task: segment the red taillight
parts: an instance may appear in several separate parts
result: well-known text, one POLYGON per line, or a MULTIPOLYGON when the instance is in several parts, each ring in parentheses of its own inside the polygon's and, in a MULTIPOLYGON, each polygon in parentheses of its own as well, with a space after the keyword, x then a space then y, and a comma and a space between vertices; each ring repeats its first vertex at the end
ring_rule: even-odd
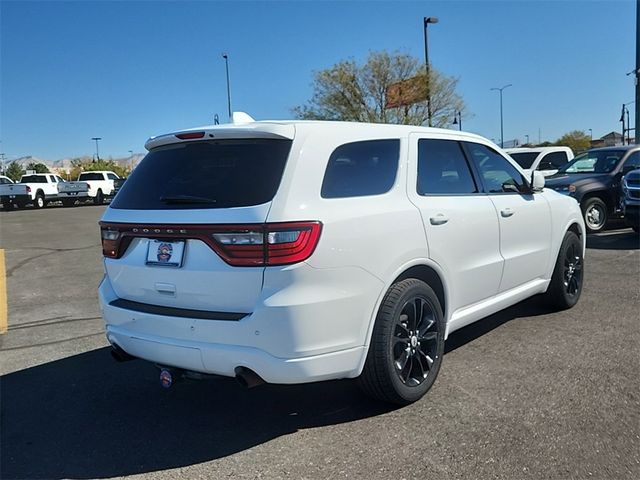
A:
POLYGON ((200 132, 190 132, 178 134, 174 135, 178 138, 183 140, 203 138, 206 132, 202 131, 200 132))
POLYGON ((308 222, 300 222, 242 225, 141 225, 100 223, 104 257, 120 258, 134 237, 173 239, 194 239, 203 241, 211 248, 228 264, 234 266, 276 266, 297 263, 310 258, 318 243, 322 226, 320 222, 312 221, 308 222))
POLYGON ((27 193, 31 193, 31 188, 32 187, 28 186, 26 188, 27 193))

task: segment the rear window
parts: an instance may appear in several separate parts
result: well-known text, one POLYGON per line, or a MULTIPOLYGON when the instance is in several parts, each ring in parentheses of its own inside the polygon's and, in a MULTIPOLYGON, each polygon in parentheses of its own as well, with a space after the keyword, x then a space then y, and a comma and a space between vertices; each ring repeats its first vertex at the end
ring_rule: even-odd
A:
POLYGON ((86 173, 81 173, 78 180, 81 181, 91 181, 96 180, 100 181, 105 179, 102 173, 96 173, 88 172, 86 173))
POLYGON ((26 175, 28 176, 23 176, 21 179, 21 183, 48 183, 47 180, 46 175, 26 175))
POLYGON ((148 209, 152 210, 169 209, 218 208, 240 207, 263 204, 272 200, 279 186, 291 145, 291 140, 269 139, 235 139, 200 142, 191 142, 160 147, 153 150, 144 158, 128 178, 111 204, 111 208, 124 209, 148 209))
POLYGON ((509 155, 524 169, 529 169, 539 154, 539 152, 520 152, 518 153, 510 153, 509 155))
POLYGON ((342 145, 335 149, 330 157, 322 184, 321 194, 322 198, 339 198, 378 195, 388 192, 394 184, 398 167, 400 141, 395 139, 356 142, 342 145))

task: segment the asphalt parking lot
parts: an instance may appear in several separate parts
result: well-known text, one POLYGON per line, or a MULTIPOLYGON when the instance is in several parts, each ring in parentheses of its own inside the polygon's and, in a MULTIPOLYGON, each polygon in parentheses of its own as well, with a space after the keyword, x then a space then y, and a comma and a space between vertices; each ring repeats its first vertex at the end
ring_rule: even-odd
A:
POLYGON ((613 229, 588 238, 585 285, 580 303, 572 311, 551 313, 533 298, 451 335, 436 386, 421 401, 400 410, 364 398, 349 380, 301 386, 265 386, 246 391, 232 380, 181 383, 166 392, 159 387, 156 368, 142 361, 117 364, 110 357, 99 316, 96 289, 102 273, 98 220, 105 207, 85 206, 73 208, 56 207, 0 213, 0 248, 5 249, 9 318, 8 334, 0 336, 1 412, 0 439, 0 478, 104 478, 138 475, 145 478, 343 478, 640 479, 640 248, 638 236, 628 229, 613 229))

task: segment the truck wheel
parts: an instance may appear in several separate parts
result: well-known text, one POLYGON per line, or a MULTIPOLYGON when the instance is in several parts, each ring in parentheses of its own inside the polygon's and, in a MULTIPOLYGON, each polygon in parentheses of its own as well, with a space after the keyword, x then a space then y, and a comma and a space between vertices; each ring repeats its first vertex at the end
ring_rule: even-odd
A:
POLYGON ((104 202, 104 197, 103 193, 101 189, 99 189, 96 194, 96 196, 94 199, 94 203, 97 205, 102 205, 104 202))
POLYGON ((604 229, 608 217, 606 204, 598 197, 592 197, 585 202, 582 209, 584 219, 587 230, 590 233, 598 232, 604 229))
POLYGON ((573 231, 568 231, 565 235, 556 261, 550 284, 546 293, 546 298, 549 304, 559 310, 563 310, 571 308, 577 303, 580 297, 583 283, 583 254, 582 243, 577 235, 573 231))
POLYGON ((361 389, 368 395, 381 401, 404 405, 417 401, 430 389, 438 374, 444 352, 444 334, 445 326, 441 306, 434 291, 425 283, 416 279, 405 279, 391 286, 384 298, 375 321, 372 337, 363 371, 357 381, 361 389))
POLYGON ((41 209, 42 208, 45 206, 45 202, 44 195, 40 192, 38 193, 37 193, 34 203, 35 208, 41 209))

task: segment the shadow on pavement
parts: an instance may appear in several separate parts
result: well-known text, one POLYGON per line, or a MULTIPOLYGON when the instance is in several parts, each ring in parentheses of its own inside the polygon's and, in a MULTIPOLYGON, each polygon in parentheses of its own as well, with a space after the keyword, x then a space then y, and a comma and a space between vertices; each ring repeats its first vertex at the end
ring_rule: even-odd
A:
POLYGON ((636 250, 640 249, 640 235, 635 232, 632 229, 628 228, 626 229, 605 231, 600 233, 587 235, 587 242, 586 244, 588 249, 613 250, 636 250))
MULTIPOLYGON (((107 347, 2 376, 1 393, 2 415, 0 423, 0 475, 2 479, 45 478, 102 478, 165 470, 210 461, 245 450, 298 430, 355 421, 389 412, 395 407, 370 400, 361 395, 354 383, 346 380, 294 386, 268 385, 246 391, 232 379, 220 379, 197 382, 185 381, 166 391, 159 386, 157 369, 148 362, 136 361, 120 364, 114 362, 107 347)), ((513 319, 550 313, 537 296, 453 333, 447 341, 445 352, 451 352, 513 319)))
POLYGON ((0 475, 2 479, 47 478, 103 478, 163 470, 205 462, 233 454, 301 429, 344 423, 389 412, 393 407, 369 400, 360 394, 353 382, 339 381, 297 386, 264 386, 246 391, 232 379, 181 383, 166 392, 159 387, 157 368, 141 360, 118 365, 112 360, 107 347, 7 375, 2 377, 0 439, 0 475))
POLYGON ((532 317, 555 313, 552 309, 546 306, 544 298, 540 295, 536 295, 515 305, 467 326, 450 334, 445 345, 445 354, 465 345, 506 323, 517 318, 532 317))

